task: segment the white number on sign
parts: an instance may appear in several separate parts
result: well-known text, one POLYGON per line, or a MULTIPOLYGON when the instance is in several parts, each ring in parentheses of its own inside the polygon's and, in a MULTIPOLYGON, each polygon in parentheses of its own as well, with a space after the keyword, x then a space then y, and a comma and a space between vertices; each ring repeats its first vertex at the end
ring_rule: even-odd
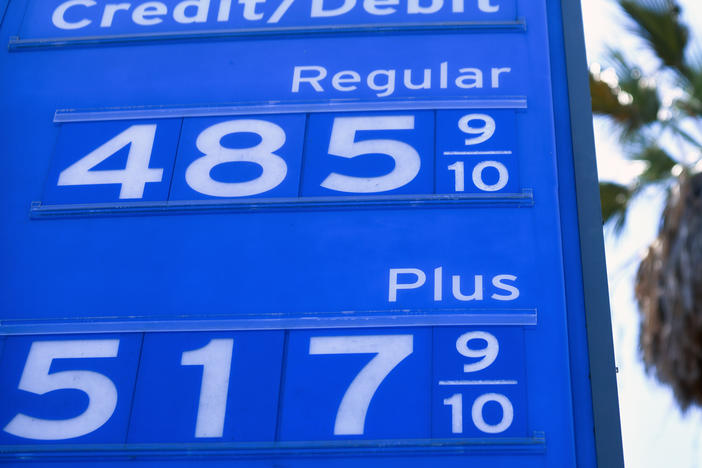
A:
MULTIPOLYGON (((475 187, 482 191, 488 192, 492 192, 500 190, 506 186, 509 180, 509 173, 507 169, 502 163, 495 161, 482 161, 475 166, 472 172, 472 181, 475 187), (485 170, 489 168, 496 170, 498 174, 498 180, 492 184, 485 183, 483 175, 485 170)), ((456 193, 465 191, 465 174, 463 161, 458 161, 448 166, 448 169, 454 172, 454 185, 456 193)))
POLYGON ((351 383, 343 396, 336 415, 334 430, 334 435, 360 435, 364 433, 365 418, 372 398, 383 381, 397 365, 413 352, 413 335, 378 335, 371 336, 311 337, 309 353, 313 355, 328 354, 376 354, 371 360, 357 375, 351 383))
POLYGON ((491 192, 500 190, 505 187, 509 179, 508 169, 501 163, 496 161, 484 161, 477 164, 472 173, 472 181, 477 188, 483 191, 491 192), (483 179, 483 173, 486 168, 492 168, 498 171, 498 180, 493 184, 486 184, 483 179))
POLYGON ((455 180, 455 192, 462 192, 465 190, 464 175, 464 162, 458 161, 453 164, 448 166, 448 169, 454 172, 455 180))
POLYGON ((242 197, 260 194, 275 188, 286 178, 287 166, 284 160, 274 153, 282 147, 286 140, 286 135, 282 128, 270 121, 247 119, 222 122, 207 128, 197 137, 196 146, 204 155, 191 163, 185 173, 186 182, 195 190, 206 195, 221 197, 242 197), (233 162, 253 162, 262 168, 262 174, 255 179, 243 182, 222 182, 214 180, 211 176, 212 169, 220 164, 233 162), (223 137, 237 133, 254 133, 261 137, 261 142, 252 148, 235 149, 223 147, 221 141, 223 137))
MULTIPOLYGON (((513 406, 507 397, 503 395, 494 393, 488 393, 480 396, 475 400, 472 406, 471 413, 472 421, 476 428, 482 432, 491 434, 495 434, 503 432, 509 428, 513 422, 514 416, 513 406), (502 419, 496 424, 489 424, 485 421, 483 413, 484 407, 489 402, 495 402, 500 405, 502 412, 502 419)), ((463 433, 463 394, 457 393, 443 400, 444 406, 451 406, 452 433, 457 434, 463 433)))
MULTIPOLYGON (((510 401, 506 396, 495 393, 489 393, 479 396, 473 403, 471 413, 473 423, 478 430, 485 433, 494 434, 503 432, 509 428, 513 421, 514 415, 513 407, 510 401), (502 412, 502 417, 499 423, 493 425, 486 422, 483 414, 484 406, 490 402, 495 402, 500 405, 502 412)), ((464 364, 463 369, 466 373, 475 372, 485 369, 494 363, 499 353, 499 343, 496 337, 490 333, 482 331, 473 331, 462 334, 456 341, 456 349, 463 356, 471 358, 481 358, 476 362, 464 364), (468 346, 470 342, 484 341, 486 346, 477 348, 468 346)), ((451 406, 452 433, 463 433, 463 399, 462 394, 455 394, 448 398, 443 400, 444 405, 451 406)))
POLYGON ((195 438, 216 437, 222 437, 223 434, 231 366, 233 350, 233 339, 212 339, 208 344, 200 349, 184 352, 181 359, 181 365, 188 366, 195 365, 203 367, 200 395, 196 422, 195 433, 195 438))
POLYGON ((452 433, 457 434, 463 433, 462 394, 458 393, 453 395, 449 398, 443 399, 443 405, 452 407, 451 408, 452 433))
POLYGON ((146 183, 151 182, 161 182, 163 174, 163 169, 148 168, 156 131, 156 125, 133 125, 131 126, 61 172, 58 181, 59 186, 114 184, 121 184, 119 199, 142 199, 146 183), (101 163, 129 144, 129 151, 125 168, 116 170, 94 170, 93 168, 101 163))
POLYGON ((463 132, 470 135, 478 135, 474 137, 465 139, 465 145, 469 146, 479 144, 484 142, 491 138, 494 134, 496 127, 494 119, 488 115, 484 114, 468 114, 459 119, 458 124, 459 129, 463 132), (477 121, 483 124, 477 126, 471 125, 471 123, 477 121))
POLYGON ((458 338, 456 344, 457 351, 463 356, 471 358, 483 358, 480 360, 470 364, 464 364, 464 372, 468 373, 482 370, 490 366, 496 359, 499 352, 499 344, 497 338, 493 335, 487 332, 480 331, 466 332, 458 338), (485 347, 476 349, 468 347, 468 343, 475 340, 486 341, 485 347))
POLYGON ((37 440, 63 440, 86 435, 98 429, 110 419, 117 405, 117 390, 114 384, 108 377, 93 371, 75 370, 49 373, 53 359, 92 358, 110 358, 117 357, 119 344, 119 340, 113 340, 84 340, 36 342, 32 343, 19 384, 18 389, 41 395, 55 390, 72 389, 83 391, 88 396, 88 405, 84 412, 70 419, 54 420, 42 419, 19 413, 5 426, 4 431, 19 437, 37 440))
POLYGON ((391 172, 382 176, 374 177, 356 177, 336 173, 332 173, 321 183, 322 187, 337 191, 351 193, 374 193, 392 190, 407 184, 414 179, 420 170, 421 162, 419 154, 412 146, 401 141, 376 139, 372 140, 355 141, 356 132, 370 130, 409 130, 414 129, 414 116, 390 116, 338 117, 334 119, 328 151, 330 155, 348 158, 371 154, 384 154, 393 158, 395 166, 391 172))
POLYGON ((504 432, 512 424, 514 415, 513 407, 508 398, 503 395, 494 393, 488 393, 477 398, 473 404, 471 413, 473 422, 478 429, 483 432, 493 434, 504 432), (484 405, 489 402, 496 402, 501 406, 502 412, 502 418, 500 422, 494 425, 489 424, 484 420, 483 413, 484 405))

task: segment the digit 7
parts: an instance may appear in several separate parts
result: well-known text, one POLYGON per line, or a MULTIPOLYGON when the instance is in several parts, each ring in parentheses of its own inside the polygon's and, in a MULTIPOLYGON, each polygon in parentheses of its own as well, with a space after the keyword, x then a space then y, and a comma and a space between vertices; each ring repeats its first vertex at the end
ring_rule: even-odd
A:
POLYGON ((365 419, 371 400, 381 384, 393 369, 408 356, 413 353, 413 335, 376 335, 367 336, 311 337, 310 342, 309 354, 313 355, 332 354, 376 354, 356 376, 347 389, 343 396, 336 415, 334 429, 334 435, 360 435, 364 434, 365 419))

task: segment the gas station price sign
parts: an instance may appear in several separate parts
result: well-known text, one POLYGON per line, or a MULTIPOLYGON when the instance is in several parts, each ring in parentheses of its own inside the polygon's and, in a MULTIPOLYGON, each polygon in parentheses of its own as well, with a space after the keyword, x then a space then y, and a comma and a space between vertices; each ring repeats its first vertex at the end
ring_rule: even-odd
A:
POLYGON ((160 1, 62 0, 0 0, 0 40, 8 46, 0 55, 0 191, 4 201, 0 216, 0 461, 8 466, 205 467, 510 466, 530 467, 621 466, 617 408, 591 141, 584 89, 579 5, 573 0, 164 0, 160 1))
POLYGON ((408 194, 519 193, 517 156, 514 152, 516 134, 513 110, 455 110, 434 112, 421 110, 386 113, 294 114, 175 119, 148 121, 109 121, 63 124, 54 156, 54 166, 45 188, 44 203, 67 204, 184 200, 262 197, 271 199, 408 194))
POLYGON ((26 355, 24 363, 8 357, 3 364, 3 382, 19 381, 22 392, 9 392, 1 405, 3 418, 9 420, 1 436, 5 444, 71 444, 77 437, 91 443, 136 443, 224 441, 231 442, 259 442, 325 440, 491 437, 527 437, 523 338, 521 330, 507 327, 484 327, 480 329, 443 328, 392 328, 334 331, 295 330, 286 336, 280 331, 153 333, 142 334, 62 336, 47 338, 12 337, 6 345, 6 356, 26 355), (56 405, 63 407, 60 413, 74 417, 57 419, 56 405), (280 389, 282 371, 287 375, 280 389))

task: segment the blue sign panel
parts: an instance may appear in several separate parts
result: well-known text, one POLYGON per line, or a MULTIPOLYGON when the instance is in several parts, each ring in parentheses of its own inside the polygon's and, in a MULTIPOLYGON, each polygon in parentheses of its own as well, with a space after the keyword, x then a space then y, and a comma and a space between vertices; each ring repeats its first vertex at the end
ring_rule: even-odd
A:
POLYGON ((516 156, 511 149, 489 149, 515 147, 514 111, 500 110, 480 113, 470 109, 438 112, 422 111, 322 114, 266 114, 209 118, 165 119, 158 121, 107 121, 63 124, 43 200, 45 204, 71 204, 128 201, 151 201, 221 199, 245 200, 251 197, 308 199, 317 196, 364 196, 402 194, 520 193, 516 156), (303 153, 303 136, 308 143, 303 153))
POLYGON ((284 115, 280 116, 266 116, 266 119, 243 116, 235 118, 199 119, 185 119, 180 137, 178 156, 175 165, 174 178, 171 182, 171 199, 189 200, 218 198, 269 197, 291 198, 298 196, 305 125, 305 115, 284 115))
POLYGON ((115 2, 102 0, 11 0, 0 28, 0 40, 9 46, 0 55, 0 197, 0 396, 0 461, 9 466, 152 466, 257 467, 595 466, 595 446, 585 330, 581 270, 569 142, 553 110, 563 102, 560 3, 549 0, 182 0, 115 2))
POLYGON ((495 329, 491 328, 475 329, 451 328, 447 327, 434 330, 435 347, 433 367, 435 373, 432 429, 434 437, 446 438, 453 437, 524 437, 528 435, 526 391, 524 369, 525 358, 523 331, 515 328, 495 329))
POLYGON ((365 25, 391 26, 395 25, 437 23, 461 23, 483 21, 508 24, 517 20, 516 0, 310 0, 305 2, 292 0, 174 0, 113 3, 97 0, 33 0, 28 3, 27 16, 22 25, 21 37, 34 39, 120 35, 152 35, 160 33, 227 32, 280 32, 289 33, 299 29, 325 30, 365 25))
POLYGON ((329 440, 429 438, 430 380, 431 330, 410 328, 355 331, 296 331, 289 334, 289 359, 281 418, 280 435, 282 440, 329 440), (313 414, 308 409, 312 407, 318 408, 313 414))
POLYGON ((147 334, 144 341, 137 385, 133 395, 133 407, 127 441, 134 443, 178 442, 195 442, 204 440, 243 441, 275 441, 275 433, 284 335, 279 331, 259 332, 230 332, 147 334))
POLYGON ((372 439, 528 438, 523 331, 519 328, 489 327, 402 328, 226 332, 134 333, 116 335, 10 336, 0 369, 4 381, 0 440, 5 444, 150 443, 223 441, 227 442, 342 441, 372 439))
POLYGON ((167 198, 172 165, 172 156, 176 150, 180 125, 179 121, 171 119, 158 121, 79 123, 63 127, 58 140, 43 198, 48 203, 102 203, 127 199, 162 200, 167 198))
POLYGON ((0 444, 108 443, 121 441, 128 425, 130 412, 130 399, 121 397, 131 392, 135 381, 141 342, 141 335, 110 335, 92 336, 80 335, 67 337, 59 336, 39 338, 22 336, 9 338, 4 349, 0 371, 4 385, 0 412, 3 429, 0 433, 0 444))

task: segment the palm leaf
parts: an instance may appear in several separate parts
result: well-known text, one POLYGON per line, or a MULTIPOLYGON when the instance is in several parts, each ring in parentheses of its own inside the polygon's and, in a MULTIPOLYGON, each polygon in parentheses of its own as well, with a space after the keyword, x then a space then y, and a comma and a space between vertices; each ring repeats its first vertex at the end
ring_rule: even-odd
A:
POLYGON ((619 101, 617 90, 604 81, 600 80, 597 76, 590 74, 590 89, 592 100, 592 107, 594 113, 607 116, 618 122, 625 122, 632 119, 632 110, 630 105, 623 104, 619 101))
POLYGON ((626 220, 626 214, 633 192, 626 186, 610 182, 601 182, 599 185, 602 210, 603 223, 614 222, 614 226, 615 232, 620 232, 624 225, 626 220))
POLYGON ((639 175, 639 184, 643 186, 648 183, 654 183, 666 180, 672 177, 672 170, 678 163, 664 150, 657 145, 653 145, 645 148, 639 153, 632 156, 634 160, 645 162, 647 166, 645 170, 639 175))
POLYGON ((675 106, 689 116, 694 117, 702 117, 702 65, 697 64, 689 69, 688 76, 677 84, 685 91, 685 96, 676 100, 675 106))
POLYGON ((619 51, 610 51, 610 58, 617 76, 618 82, 617 86, 612 86, 608 83, 600 79, 598 75, 590 74, 590 84, 593 109, 594 113, 610 117, 621 128, 623 139, 632 139, 645 126, 658 121, 658 114, 661 104, 657 89, 647 84, 648 82, 642 79, 642 73, 638 68, 628 63, 619 51))
POLYGON ((613 64, 618 77, 618 86, 620 93, 626 93, 627 98, 625 102, 629 102, 632 109, 631 113, 634 119, 631 123, 631 128, 626 131, 627 135, 643 126, 657 121, 661 103, 657 88, 651 84, 651 80, 645 80, 640 69, 627 61, 621 52, 614 50, 610 50, 610 60, 613 64))
POLYGON ((646 42, 664 64, 678 71, 684 76, 688 76, 689 69, 685 62, 685 51, 689 37, 689 32, 686 26, 679 21, 680 7, 674 0, 620 0, 619 4, 625 12, 634 22, 634 32, 646 42))

